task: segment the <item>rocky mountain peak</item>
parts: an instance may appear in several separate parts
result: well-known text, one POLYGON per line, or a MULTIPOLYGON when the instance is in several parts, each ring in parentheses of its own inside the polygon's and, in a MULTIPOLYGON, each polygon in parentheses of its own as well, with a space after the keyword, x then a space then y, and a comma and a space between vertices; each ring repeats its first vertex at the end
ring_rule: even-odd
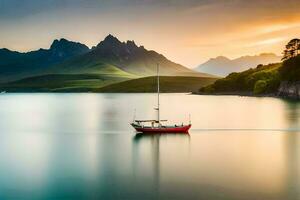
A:
POLYGON ((63 38, 59 39, 61 40, 55 39, 53 42, 50 48, 50 50, 52 50, 57 49, 55 50, 62 49, 76 49, 89 50, 89 48, 85 45, 78 42, 73 42, 63 38))
POLYGON ((118 38, 110 34, 109 35, 105 37, 105 39, 98 44, 97 47, 102 46, 118 46, 122 44, 118 38))

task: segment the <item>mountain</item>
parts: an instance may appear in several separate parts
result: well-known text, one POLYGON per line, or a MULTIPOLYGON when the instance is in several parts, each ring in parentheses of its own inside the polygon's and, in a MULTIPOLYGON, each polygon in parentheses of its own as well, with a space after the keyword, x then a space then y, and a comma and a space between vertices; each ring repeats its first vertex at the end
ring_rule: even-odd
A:
POLYGON ((181 65, 173 62, 157 52, 148 50, 141 46, 137 46, 134 41, 122 42, 112 35, 109 35, 96 46, 90 49, 85 45, 80 43, 65 40, 67 39, 54 40, 49 49, 40 49, 35 51, 24 53, 17 52, 6 49, 0 49, 0 82, 9 82, 30 77, 51 74, 102 74, 106 75, 110 74, 116 76, 139 77, 155 75, 157 70, 157 63, 160 63, 160 74, 171 76, 187 76, 210 77, 210 75, 196 72, 181 65))
POLYGON ((267 65, 265 64, 273 63, 277 63, 281 61, 281 57, 271 53, 263 53, 263 54, 252 56, 245 56, 235 59, 232 60, 226 57, 221 56, 214 58, 213 58, 202 64, 198 66, 195 70, 201 72, 203 72, 220 76, 225 76, 233 72, 239 72, 255 67, 260 64, 267 65))
POLYGON ((86 45, 76 42, 71 42, 65 39, 62 39, 58 40, 54 40, 50 48, 49 53, 48 63, 52 64, 53 63, 63 61, 69 58, 86 53, 90 51, 90 50, 86 45))
POLYGON ((155 75, 157 72, 157 64, 160 63, 160 74, 170 76, 191 76, 210 77, 210 75, 196 72, 181 65, 173 62, 157 52, 148 50, 141 46, 137 46, 134 41, 121 42, 115 36, 109 35, 89 52, 81 56, 76 57, 60 64, 49 69, 49 73, 102 73, 103 69, 106 71, 113 71, 117 69, 136 76, 142 77, 155 75))
POLYGON ((26 53, 15 52, 7 49, 0 49, 0 90, 15 91, 92 91, 96 88, 100 88, 110 84, 143 77, 156 75, 158 62, 160 66, 160 75, 164 76, 205 77, 216 78, 211 75, 194 71, 171 61, 162 55, 154 51, 148 50, 141 46, 137 46, 134 41, 122 42, 112 35, 109 35, 102 41, 90 50, 86 45, 69 41, 65 39, 55 40, 52 44, 49 49, 42 49, 26 53))
POLYGON ((5 49, 0 49, 0 82, 10 81, 26 77, 35 75, 35 74, 44 70, 48 67, 64 61, 70 58, 89 52, 91 50, 85 45, 80 43, 69 41, 65 39, 58 40, 54 40, 50 48, 51 49, 40 49, 36 51, 26 52, 28 53, 22 53, 5 49))

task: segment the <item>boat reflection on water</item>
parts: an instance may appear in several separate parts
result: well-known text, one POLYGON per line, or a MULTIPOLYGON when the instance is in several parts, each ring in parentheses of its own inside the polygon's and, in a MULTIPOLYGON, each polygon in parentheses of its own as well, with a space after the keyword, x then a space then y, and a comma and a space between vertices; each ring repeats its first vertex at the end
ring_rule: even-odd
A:
POLYGON ((161 178, 163 175, 162 168, 161 168, 163 161, 162 151, 166 151, 166 149, 168 154, 168 149, 162 147, 165 145, 168 145, 168 143, 172 143, 178 145, 182 145, 180 144, 188 142, 188 149, 190 145, 190 135, 187 133, 184 134, 180 133, 167 133, 151 134, 137 133, 133 139, 133 150, 135 153, 133 160, 136 163, 132 166, 139 168, 141 167, 137 164, 140 160, 146 160, 144 153, 145 149, 150 150, 148 160, 150 169, 148 170, 152 171, 151 175, 152 179, 152 190, 154 193, 154 198, 157 199, 161 198, 161 189, 162 191, 161 182, 161 178))
POLYGON ((190 134, 188 133, 164 133, 148 134, 140 133, 136 133, 134 137, 134 141, 137 142, 140 140, 142 140, 144 138, 146 140, 153 140, 151 139, 155 138, 159 140, 159 138, 168 137, 175 137, 179 138, 177 137, 186 138, 190 138, 190 134))

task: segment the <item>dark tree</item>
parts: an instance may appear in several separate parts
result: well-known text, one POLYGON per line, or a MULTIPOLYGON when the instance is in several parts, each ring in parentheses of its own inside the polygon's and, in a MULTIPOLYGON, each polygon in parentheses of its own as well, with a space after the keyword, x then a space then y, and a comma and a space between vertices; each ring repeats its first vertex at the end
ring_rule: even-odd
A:
POLYGON ((283 53, 283 56, 282 60, 284 60, 284 61, 296 56, 299 55, 300 49, 300 39, 299 39, 295 38, 297 39, 292 39, 286 46, 286 48, 283 53))
POLYGON ((281 68, 279 68, 279 72, 280 74, 281 80, 286 81, 300 81, 300 56, 296 56, 298 57, 293 57, 289 59, 284 61, 281 68))

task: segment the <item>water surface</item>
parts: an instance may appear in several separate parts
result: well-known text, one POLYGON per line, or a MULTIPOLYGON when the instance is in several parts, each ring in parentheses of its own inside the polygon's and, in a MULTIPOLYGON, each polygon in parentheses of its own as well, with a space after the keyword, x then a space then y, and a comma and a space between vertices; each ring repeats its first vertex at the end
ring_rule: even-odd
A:
POLYGON ((300 123, 300 104, 279 99, 226 96, 203 96, 179 94, 162 94, 162 117, 168 119, 173 123, 188 122, 188 115, 191 113, 193 125, 189 135, 163 135, 149 136, 137 135, 128 124, 133 118, 135 109, 137 117, 142 119, 155 117, 154 107, 156 98, 155 94, 6 94, 0 96, 0 199, 100 199, 250 199, 300 199, 300 163, 299 159, 300 123))

